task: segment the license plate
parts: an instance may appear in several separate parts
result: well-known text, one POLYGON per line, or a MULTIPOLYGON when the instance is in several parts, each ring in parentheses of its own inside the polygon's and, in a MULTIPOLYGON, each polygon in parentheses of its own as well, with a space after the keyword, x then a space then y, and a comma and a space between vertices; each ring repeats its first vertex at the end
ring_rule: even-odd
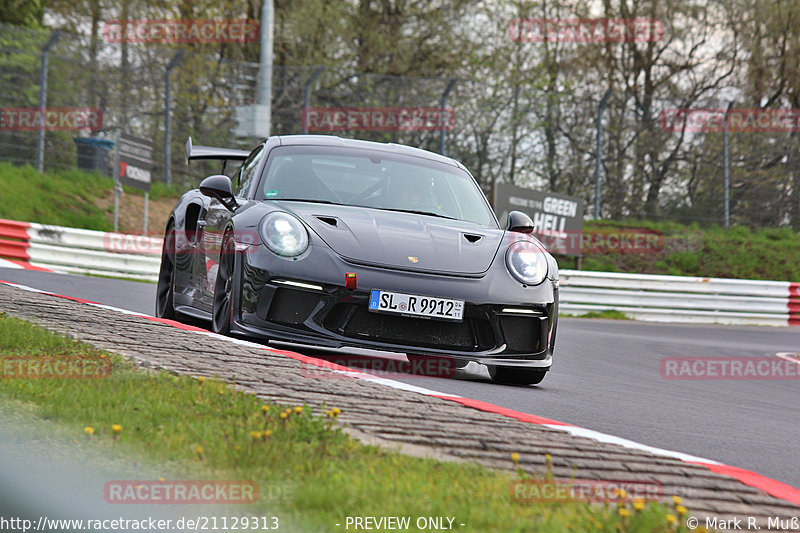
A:
POLYGON ((394 313, 398 314, 461 321, 463 316, 464 301, 451 299, 414 295, 372 289, 369 304, 369 310, 379 312, 394 313))

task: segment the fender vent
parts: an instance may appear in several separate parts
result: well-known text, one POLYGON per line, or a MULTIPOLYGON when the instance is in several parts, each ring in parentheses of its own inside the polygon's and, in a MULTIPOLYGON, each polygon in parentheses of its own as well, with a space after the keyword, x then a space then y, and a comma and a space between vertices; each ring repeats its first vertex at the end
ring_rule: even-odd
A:
POLYGON ((198 236, 198 221, 202 213, 202 208, 199 204, 191 203, 186 207, 185 222, 185 228, 187 240, 192 244, 196 244, 198 236))
POLYGON ((482 235, 470 234, 463 234, 464 238, 471 244, 478 244, 480 240, 484 237, 482 235))
POLYGON ((332 217, 322 216, 315 216, 315 218, 328 225, 333 227, 337 227, 338 226, 338 222, 336 218, 332 217))

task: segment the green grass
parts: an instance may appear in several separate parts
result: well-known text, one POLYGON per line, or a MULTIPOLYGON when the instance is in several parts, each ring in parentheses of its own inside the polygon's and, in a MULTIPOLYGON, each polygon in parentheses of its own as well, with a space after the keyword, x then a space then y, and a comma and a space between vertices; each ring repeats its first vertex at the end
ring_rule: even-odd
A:
MULTIPOLYGON (((584 223, 584 233, 595 231, 612 231, 616 228, 634 229, 639 228, 660 232, 663 236, 663 248, 651 250, 641 253, 590 253, 583 256, 581 270, 676 275, 771 280, 800 281, 800 235, 790 228, 763 228, 754 230, 746 227, 736 226, 726 230, 720 227, 702 228, 695 225, 683 225, 671 222, 623 221, 593 221, 584 223)), ((560 268, 575 268, 575 258, 558 256, 560 268)))
POLYGON ((465 531, 535 531, 548 532, 601 530, 606 531, 686 531, 667 527, 666 515, 675 509, 652 502, 639 511, 626 504, 631 516, 620 516, 616 504, 592 505, 585 503, 523 503, 512 501, 509 490, 511 481, 527 474, 494 471, 472 464, 447 463, 412 457, 359 443, 339 430, 333 414, 314 413, 306 406, 266 405, 252 395, 241 393, 220 382, 144 371, 119 358, 0 313, 0 363, 14 362, 14 358, 49 356, 81 358, 106 356, 114 363, 110 376, 100 379, 0 379, 0 403, 14 405, 38 421, 45 420, 53 427, 52 434, 74 439, 86 452, 88 458, 103 456, 145 458, 144 471, 159 471, 160 465, 186 473, 188 479, 250 480, 257 483, 262 494, 275 487, 292 486, 291 497, 283 498, 279 505, 264 498, 245 509, 250 513, 280 517, 283 530, 342 531, 345 516, 449 516, 466 525, 465 531), (115 433, 111 426, 118 424, 122 429, 115 433), (84 432, 90 426, 94 434, 84 432))
MULTIPOLYGON (((172 198, 176 199, 186 192, 190 187, 181 186, 174 183, 168 186, 162 181, 152 181, 149 193, 150 200, 155 200, 163 198, 172 198)), ((132 194, 140 196, 144 196, 144 191, 132 187, 124 186, 123 188, 126 194, 132 194)), ((154 179, 158 179, 156 176, 154 179)))
POLYGON ((622 312, 617 310, 611 310, 597 311, 593 311, 585 313, 580 315, 576 315, 566 314, 560 313, 560 316, 567 317, 590 318, 610 319, 619 320, 630 320, 630 318, 622 312))
POLYGON ((61 171, 51 171, 41 174, 29 165, 20 167, 4 162, 0 162, 0 199, 0 218, 22 221, 89 229, 108 231, 112 229, 112 224, 107 213, 95 206, 96 200, 113 190, 113 181, 98 174, 75 170, 61 171))

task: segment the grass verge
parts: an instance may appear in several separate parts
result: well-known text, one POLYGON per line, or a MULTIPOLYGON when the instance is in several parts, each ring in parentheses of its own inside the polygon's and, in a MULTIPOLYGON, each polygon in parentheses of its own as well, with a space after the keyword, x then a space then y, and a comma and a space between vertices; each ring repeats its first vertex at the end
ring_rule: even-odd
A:
MULTIPOLYGON (((601 248, 604 253, 589 253, 584 255, 581 266, 582 270, 730 278, 793 281, 800 281, 800 235, 789 227, 752 229, 740 226, 734 226, 727 230, 720 227, 701 228, 696 225, 686 225, 670 222, 629 221, 589 221, 584 224, 584 233, 624 235, 639 229, 653 231, 661 234, 663 239, 658 246, 641 249, 635 253, 611 252, 601 248)), ((558 256, 560 268, 575 268, 576 262, 574 257, 558 256)))
POLYGON ((530 479, 530 474, 498 472, 477 465, 450 463, 412 457, 359 443, 337 429, 335 405, 323 413, 314 413, 306 406, 282 406, 266 403, 215 380, 144 371, 127 361, 0 312, 0 356, 5 379, 0 379, 0 401, 26 406, 26 412, 53 425, 55 434, 64 434, 83 444, 88 456, 99 453, 141 456, 151 465, 171 465, 195 479, 249 480, 257 483, 262 493, 271 487, 292 486, 292 497, 283 499, 279 508, 263 499, 247 507, 247 513, 277 515, 288 531, 342 531, 346 516, 401 516, 420 517, 455 517, 455 524, 465 523, 464 531, 622 531, 651 532, 684 531, 678 510, 660 503, 589 504, 584 502, 520 503, 511 499, 510 484, 521 477, 530 479), (103 379, 10 379, 5 370, 22 358, 45 357, 73 358, 109 358, 112 371, 103 379))
POLYGON ((0 188, 3 200, 0 204, 0 218, 29 222, 106 231, 111 230, 113 225, 109 219, 108 214, 96 206, 97 199, 113 190, 113 181, 96 173, 90 173, 77 170, 38 172, 31 166, 15 166, 6 162, 0 162, 0 188))
POLYGON ((612 320, 630 320, 630 318, 624 313, 620 311, 611 309, 613 310, 593 311, 578 315, 566 314, 560 313, 560 316, 566 317, 587 318, 614 319, 612 320))

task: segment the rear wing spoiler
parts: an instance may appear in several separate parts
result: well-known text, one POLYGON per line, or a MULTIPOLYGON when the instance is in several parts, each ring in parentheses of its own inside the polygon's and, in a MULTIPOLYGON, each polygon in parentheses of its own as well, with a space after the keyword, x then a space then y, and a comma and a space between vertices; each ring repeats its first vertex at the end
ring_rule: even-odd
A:
POLYGON ((221 148, 204 146, 193 146, 191 137, 189 137, 186 143, 185 148, 187 159, 187 164, 193 160, 220 160, 225 161, 230 160, 245 161, 251 152, 237 149, 221 148))

